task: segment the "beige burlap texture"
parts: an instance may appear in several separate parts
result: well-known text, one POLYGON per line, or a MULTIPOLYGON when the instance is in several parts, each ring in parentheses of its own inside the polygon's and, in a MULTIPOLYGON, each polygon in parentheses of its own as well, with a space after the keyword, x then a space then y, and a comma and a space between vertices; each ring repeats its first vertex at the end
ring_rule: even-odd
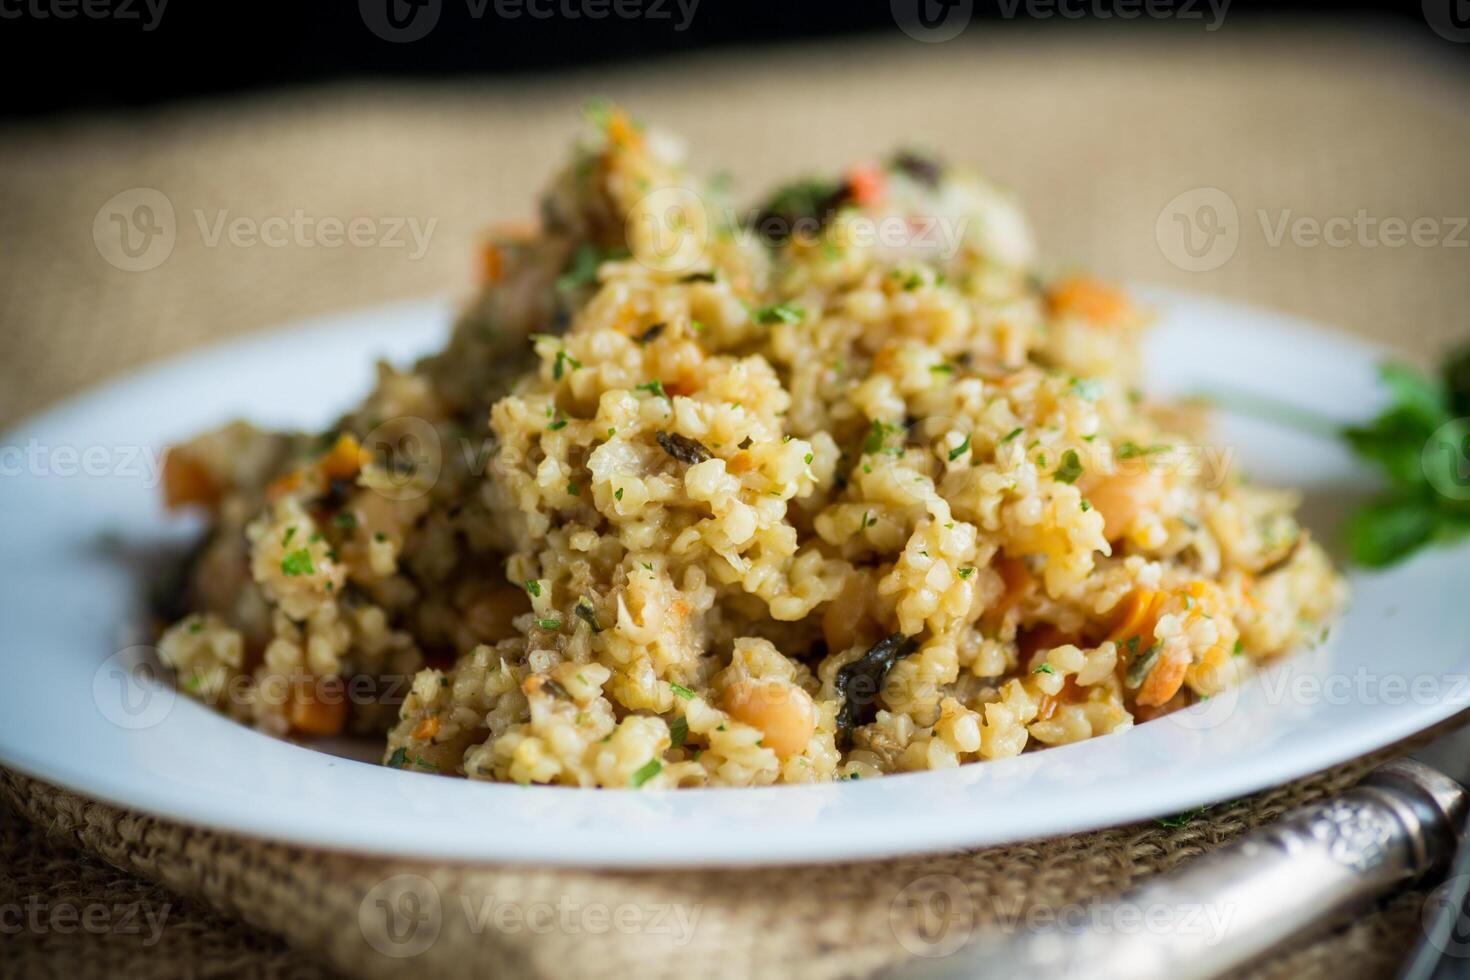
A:
MULTIPOLYGON (((655 65, 489 84, 337 87, 0 132, 0 331, 0 422, 8 425, 81 388, 165 355, 315 313, 470 287, 475 238, 485 223, 531 215, 535 193, 575 132, 577 105, 594 93, 615 96, 644 118, 686 134, 697 166, 729 169, 750 194, 783 175, 839 165, 903 140, 976 162, 1022 194, 1057 265, 1212 292, 1310 316, 1424 357, 1467 334, 1470 287, 1462 217, 1470 213, 1470 114, 1463 71, 1429 29, 1262 30, 1229 22, 1213 34, 1185 24, 1116 29, 972 29, 943 45, 896 37, 821 47, 695 55, 655 65), (116 195, 133 202, 141 187, 161 192, 173 210, 174 244, 164 260, 143 272, 117 268, 94 242, 94 224, 116 195), (276 246, 212 234, 223 222, 297 216, 296 226, 370 216, 379 241, 334 247, 310 229, 276 246), (1197 216, 1201 188, 1228 200, 1236 238, 1201 262, 1173 215, 1197 216), (1394 245, 1377 221, 1432 219, 1417 243, 1394 245), (1336 216, 1351 226, 1330 244, 1311 235, 1336 216), (422 247, 392 224, 428 229, 422 247)), ((351 857, 256 842, 124 812, 10 773, 0 778, 0 905, 139 907, 141 930, 67 931, 49 923, 0 936, 0 974, 300 975, 328 968, 355 975, 856 976, 927 948, 906 931, 908 898, 958 886, 967 898, 965 929, 1111 895, 1301 803, 1350 784, 1370 762, 1362 760, 1310 779, 1220 807, 1180 828, 1150 824, 973 853, 832 867, 644 874, 417 864, 351 857), (410 958, 375 951, 358 918, 396 874, 426 879, 439 902, 436 940, 410 958), (597 928, 596 908, 697 913, 692 931, 597 928), (544 906, 581 910, 550 931, 493 910, 544 906)), ((1416 936, 1421 895, 1410 893, 1261 968, 1267 976, 1384 977, 1416 936)))

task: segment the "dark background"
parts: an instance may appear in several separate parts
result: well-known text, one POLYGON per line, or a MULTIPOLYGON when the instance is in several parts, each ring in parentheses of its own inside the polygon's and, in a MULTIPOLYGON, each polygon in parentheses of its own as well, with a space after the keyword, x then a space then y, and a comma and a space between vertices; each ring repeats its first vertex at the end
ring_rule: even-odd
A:
MULTIPOLYGON (((7 94, 0 106, 0 117, 36 117, 77 110, 102 110, 192 97, 358 77, 424 77, 498 75, 657 58, 719 47, 794 42, 820 37, 896 32, 891 0, 700 0, 687 29, 674 29, 681 19, 673 0, 660 0, 671 15, 666 19, 500 17, 480 0, 299 0, 298 4, 232 3, 221 0, 168 0, 152 29, 145 0, 0 0, 0 74, 7 94), (440 19, 426 37, 410 42, 388 42, 368 30, 363 9, 407 2, 439 4, 440 19)), ((1393 29, 1423 32, 1427 40, 1436 40, 1426 24, 1424 4, 1458 5, 1460 21, 1470 24, 1470 0, 1353 0, 1333 3, 1231 0, 1222 30, 1237 20, 1306 19, 1327 25, 1373 17, 1393 29)), ((1093 12, 1115 8, 1119 0, 974 0, 973 20, 991 29, 1084 29, 1099 26, 1093 12), (1059 2, 1070 16, 1028 16, 1055 9, 1059 2)), ((1139 18, 1126 23, 1110 18, 1112 29, 1204 31, 1204 20, 1139 18)), ((1206 14, 1205 0, 1165 0, 1176 4, 1193 4, 1206 14)), ((1470 45, 1442 43, 1462 58, 1470 45)), ((546 5, 585 0, 537 0, 546 5)))

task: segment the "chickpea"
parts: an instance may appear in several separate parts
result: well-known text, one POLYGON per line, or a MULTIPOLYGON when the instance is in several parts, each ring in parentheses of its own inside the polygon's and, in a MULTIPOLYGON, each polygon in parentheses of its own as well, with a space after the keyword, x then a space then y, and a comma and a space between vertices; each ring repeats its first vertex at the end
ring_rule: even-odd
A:
POLYGON ((1085 497, 1104 519, 1104 535, 1111 542, 1124 535, 1142 511, 1156 509, 1161 505, 1165 494, 1165 487, 1160 475, 1150 470, 1136 473, 1121 473, 1103 478, 1085 492, 1085 497))
POLYGON ((815 708, 811 697, 801 688, 784 682, 772 680, 762 681, 747 678, 734 682, 723 691, 722 707, 730 716, 763 732, 762 744, 770 748, 783 758, 798 754, 806 748, 815 728, 815 708))

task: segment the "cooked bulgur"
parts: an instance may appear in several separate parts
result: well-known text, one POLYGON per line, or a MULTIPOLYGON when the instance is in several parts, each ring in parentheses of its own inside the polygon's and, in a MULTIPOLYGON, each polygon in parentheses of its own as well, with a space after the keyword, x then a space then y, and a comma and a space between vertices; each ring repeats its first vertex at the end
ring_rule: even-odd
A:
POLYGON ((1150 401, 1136 386, 1144 313, 1116 288, 1079 276, 1044 278, 1016 203, 976 174, 913 152, 785 188, 745 215, 684 170, 676 143, 602 107, 591 113, 592 134, 543 196, 539 226, 498 233, 484 248, 484 283, 443 350, 403 372, 382 364, 373 394, 324 434, 283 436, 236 424, 173 449, 166 472, 169 503, 207 506, 214 527, 193 568, 189 616, 163 633, 160 653, 193 695, 278 736, 385 732, 388 765, 479 779, 610 787, 662 787, 820 781, 953 766, 1109 733, 1190 704, 1314 634, 1344 598, 1342 582, 1293 516, 1295 495, 1247 485, 1192 412, 1150 401))

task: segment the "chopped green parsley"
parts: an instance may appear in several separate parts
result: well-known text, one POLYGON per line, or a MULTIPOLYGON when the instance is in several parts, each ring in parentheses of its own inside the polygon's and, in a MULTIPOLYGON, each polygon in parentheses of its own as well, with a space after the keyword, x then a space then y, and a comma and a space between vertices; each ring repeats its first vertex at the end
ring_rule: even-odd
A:
POLYGON ((287 554, 281 561, 281 569, 284 574, 291 577, 314 574, 315 570, 311 555, 307 548, 301 548, 287 554))
POLYGON ((635 772, 630 778, 630 786, 637 789, 659 774, 663 768, 660 760, 652 759, 635 772))

